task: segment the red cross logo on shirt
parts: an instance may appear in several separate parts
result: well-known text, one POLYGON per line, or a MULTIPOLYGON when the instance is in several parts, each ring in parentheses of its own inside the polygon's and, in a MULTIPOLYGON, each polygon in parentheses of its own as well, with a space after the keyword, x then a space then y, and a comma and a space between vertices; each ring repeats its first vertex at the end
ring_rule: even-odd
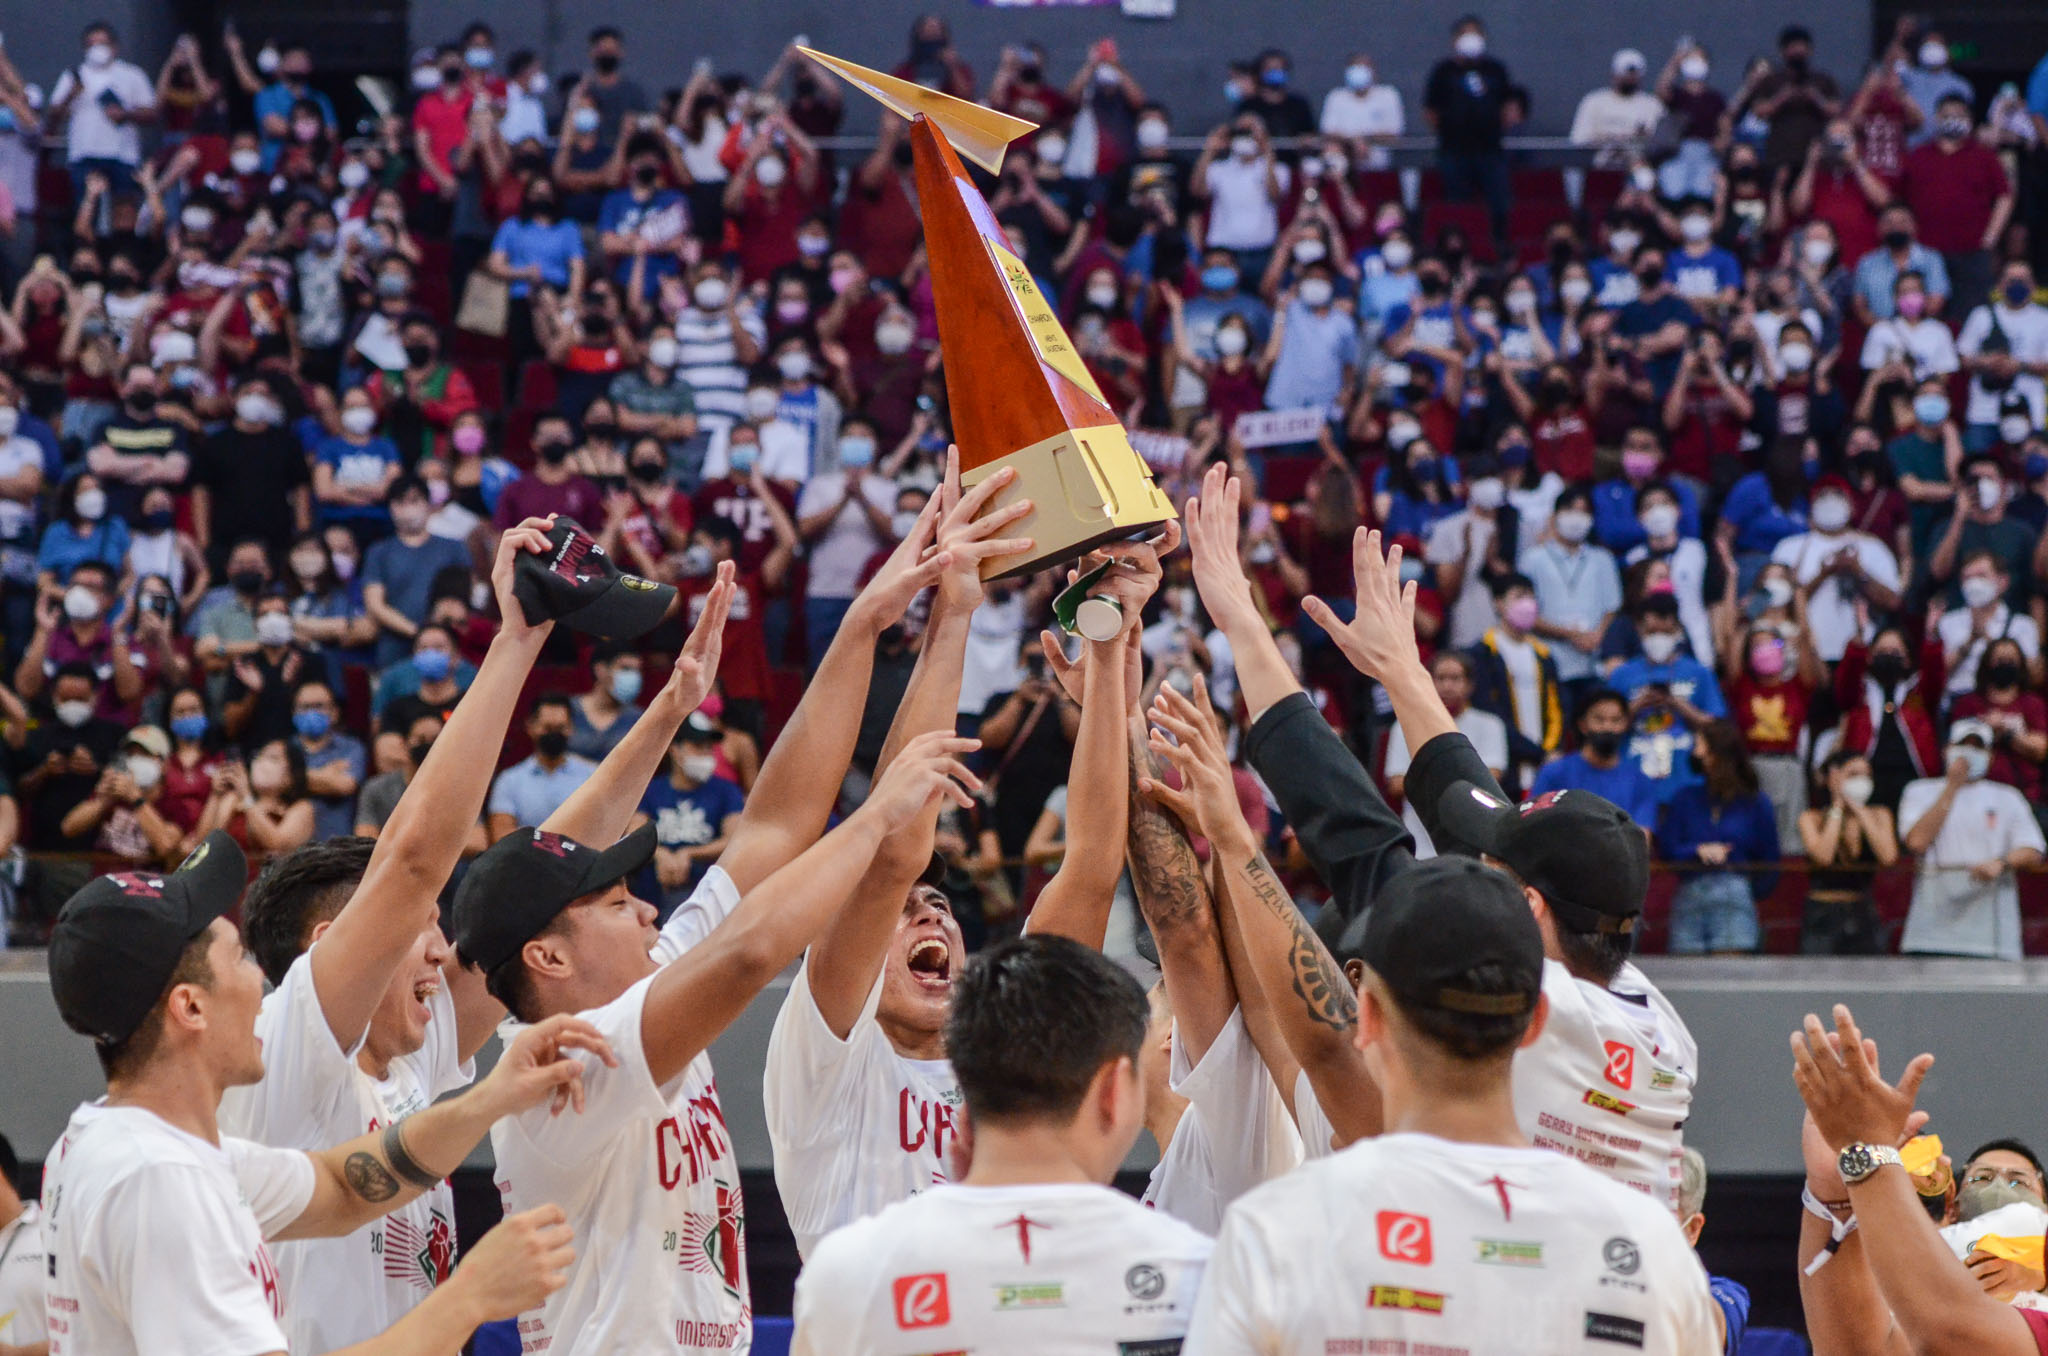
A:
POLYGON ((1019 1246, 1023 1261, 1028 1264, 1031 1258, 1030 1229, 1049 1227, 1039 1222, 1030 1220, 1026 1215, 1021 1213, 1012 1220, 1005 1221, 997 1227, 1014 1227, 1017 1232, 1019 1246))
POLYGON ((1510 1186, 1519 1189, 1517 1184, 1508 1183, 1497 1174, 1493 1178, 1485 1180, 1481 1185, 1490 1185, 1496 1188, 1503 1212, 1504 1220, 1511 1220, 1511 1203, 1508 1193, 1510 1186))

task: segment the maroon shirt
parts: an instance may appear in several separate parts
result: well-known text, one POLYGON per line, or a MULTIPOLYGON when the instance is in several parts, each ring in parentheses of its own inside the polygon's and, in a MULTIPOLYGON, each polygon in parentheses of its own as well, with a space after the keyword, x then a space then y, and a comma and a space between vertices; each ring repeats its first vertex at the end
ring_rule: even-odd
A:
POLYGON ((550 485, 529 472, 507 486, 498 499, 493 516, 494 526, 501 531, 509 529, 528 517, 558 514, 572 518, 587 529, 594 531, 602 527, 604 520, 601 492, 593 482, 580 475, 572 474, 564 481, 550 485))
POLYGON ((1942 253, 1970 252, 1983 248, 1983 237, 1997 200, 2012 191, 2010 182, 1995 152, 1975 140, 1967 140, 1951 152, 1931 141, 1907 153, 1900 193, 1917 218, 1919 243, 1942 253))

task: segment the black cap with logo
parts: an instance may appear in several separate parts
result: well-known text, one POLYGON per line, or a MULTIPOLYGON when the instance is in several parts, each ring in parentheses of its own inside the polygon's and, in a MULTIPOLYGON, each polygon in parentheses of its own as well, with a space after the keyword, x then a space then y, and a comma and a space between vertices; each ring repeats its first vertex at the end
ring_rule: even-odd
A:
POLYGON ((1624 810, 1598 795, 1577 789, 1547 793, 1516 806, 1466 780, 1446 788, 1438 802, 1439 819, 1451 846, 1495 857, 1541 895, 1566 930, 1582 933, 1632 933, 1640 918, 1648 886, 1649 859, 1646 835, 1624 810))
POLYGON ((456 895, 454 906, 454 942, 462 959, 490 972, 513 957, 574 901, 605 888, 641 869, 652 859, 657 845, 656 828, 651 822, 601 851, 538 828, 520 828, 475 858, 456 895))
POLYGON ((96 877, 72 896, 61 910, 49 941, 48 965, 52 994, 64 1023, 104 1045, 116 1044, 133 1034, 163 995, 187 945, 236 906, 248 881, 247 862, 243 851, 225 831, 215 830, 173 872, 123 872, 96 877))
POLYGON ((1530 1012, 1541 990, 1545 955, 1541 933, 1525 895, 1507 875, 1467 857, 1447 856, 1426 860, 1394 876, 1343 934, 1341 950, 1362 960, 1404 1004, 1472 1015, 1509 1016, 1530 1012))
POLYGON ((516 563, 514 592, 529 621, 560 620, 578 630, 608 639, 633 639, 655 628, 670 611, 678 594, 675 588, 622 571, 591 535, 572 519, 557 515, 548 533, 549 549, 543 553, 521 552, 516 563))

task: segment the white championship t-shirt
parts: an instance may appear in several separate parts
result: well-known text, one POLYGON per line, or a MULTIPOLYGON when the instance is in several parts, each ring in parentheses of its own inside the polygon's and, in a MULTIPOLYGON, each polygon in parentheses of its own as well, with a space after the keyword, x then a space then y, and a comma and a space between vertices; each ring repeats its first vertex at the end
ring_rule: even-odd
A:
POLYGON ((38 1202, 27 1202, 15 1220, 0 1230, 0 1347, 29 1345, 46 1340, 44 1296, 45 1256, 42 1239, 41 1210, 38 1202))
POLYGON ((1305 1070, 1297 1074, 1294 1098, 1294 1114, 1303 1148, 1304 1162, 1324 1158, 1336 1152, 1334 1128, 1321 1107, 1308 1074, 1305 1070))
POLYGON ((885 975, 879 974, 845 1042, 838 1039, 824 1021, 811 990, 806 963, 794 980, 772 1030, 763 1079, 763 1097, 778 1187, 800 1254, 807 1257, 824 1234, 948 1180, 946 1157, 961 1117, 961 1095, 949 1061, 906 1058, 898 1053, 875 1019, 885 975))
POLYGON ((1667 1211, 1676 1211, 1684 1123, 1688 1119, 1698 1064, 1698 1049, 1676 1010, 1633 964, 1624 964, 1610 987, 1576 979, 1559 961, 1545 960, 1543 990, 1550 1003, 1547 1023, 1537 1041, 1514 1056, 1514 1096, 1519 1126, 1536 1146, 1569 1154, 1614 1180, 1649 1195, 1667 1211))
POLYGON ((144 1353, 205 1353, 209 1356, 260 1356, 288 1349, 281 1325, 284 1297, 266 1241, 299 1217, 313 1196, 316 1174, 308 1155, 223 1136, 218 1146, 180 1130, 146 1109, 83 1103, 73 1114, 45 1176, 43 1240, 48 1256, 47 1311, 51 1356, 140 1356, 144 1353))
POLYGON ((1186 1356, 1260 1352, 1317 1353, 1600 1353, 1690 1356, 1717 1351, 1714 1311, 1705 1275, 1668 1209, 1564 1157, 1534 1148, 1456 1143, 1418 1134, 1391 1134, 1362 1142, 1251 1192, 1229 1210, 1185 1348, 1186 1356))
POLYGON ((1141 1202, 1214 1236, 1230 1203, 1253 1187, 1293 1169, 1302 1161, 1302 1141, 1244 1023, 1241 1009, 1235 1009, 1199 1062, 1191 1067, 1176 1023, 1172 1032, 1170 1088, 1189 1102, 1149 1181, 1141 1202))
MULTIPOLYGON (((682 1073, 663 1085, 654 1083, 642 1044, 642 1014, 653 975, 601 1008, 580 1013, 606 1037, 619 1063, 615 1069, 580 1051, 586 1099, 584 1114, 551 1116, 546 1104, 498 1122, 491 1130, 500 1188, 507 1214, 551 1203, 565 1210, 578 1254, 565 1287, 518 1321, 523 1350, 558 1356, 579 1353, 747 1351, 752 1337, 739 1168, 720 1104, 708 1053, 700 1053, 682 1073)), ((651 956, 663 966, 703 939, 740 901, 732 880, 715 865, 663 928, 651 956)))
POLYGON ((972 1351, 977 1356, 1166 1356, 1178 1350, 1194 1309, 1212 1241, 1175 1218, 1144 1208, 1110 1187, 1089 1184, 1049 1184, 991 1187, 941 1186, 828 1235, 813 1254, 795 1286, 793 1356, 921 1356, 925 1353, 972 1351))
MULTIPOLYGON (((307 1150, 329 1148, 383 1128, 473 1081, 474 1067, 459 1060, 454 1006, 445 986, 429 997, 425 1044, 418 1052, 393 1060, 386 1079, 376 1080, 355 1061, 363 1036, 346 1052, 336 1041, 316 996, 310 951, 293 962, 281 985, 266 997, 255 1028, 263 1044, 265 1076, 255 1084, 228 1090, 219 1115, 222 1132, 274 1147, 307 1150)), ((274 1253, 286 1299, 285 1328, 292 1352, 326 1352, 370 1339, 386 1331, 452 1274, 456 1255, 453 1191, 444 1180, 418 1198, 346 1237, 280 1243, 274 1253)))

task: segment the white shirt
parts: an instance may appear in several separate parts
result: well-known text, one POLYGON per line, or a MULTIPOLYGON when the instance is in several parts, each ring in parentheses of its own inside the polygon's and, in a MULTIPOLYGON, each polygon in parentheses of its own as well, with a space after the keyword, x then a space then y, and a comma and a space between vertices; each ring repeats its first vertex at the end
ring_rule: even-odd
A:
POLYGON ((51 1356, 141 1356, 146 1353, 206 1353, 210 1356, 259 1356, 288 1349, 280 1324, 285 1298, 266 1242, 300 1216, 313 1196, 316 1170, 304 1152, 269 1148, 223 1135, 218 1145, 188 1134, 140 1107, 110 1107, 102 1100, 81 1105, 73 1114, 46 1174, 43 1243, 48 1255, 46 1292, 51 1356))
POLYGON ((1303 1144, 1305 1161, 1325 1158, 1336 1152, 1334 1129, 1320 1105, 1306 1070, 1298 1072, 1294 1096, 1295 1119, 1303 1144))
POLYGON ((886 973, 878 973, 862 1009, 843 1042, 828 1027, 811 991, 806 963, 792 983, 771 1033, 763 1079, 764 1108, 773 1151, 776 1181, 800 1254, 808 1257, 824 1234, 948 1180, 946 1156, 964 1114, 958 1084, 949 1061, 913 1059, 899 1054, 876 1019, 886 973))
MULTIPOLYGON (((857 595, 859 574, 871 556, 888 544, 857 503, 846 502, 822 534, 807 544, 810 597, 848 599, 857 595)), ((821 472, 806 483, 798 497, 796 516, 800 519, 825 511, 844 497, 848 472, 837 470, 821 472)), ((886 518, 893 513, 898 492, 895 483, 870 472, 863 472, 859 493, 886 518)))
MULTIPOLYGON (((12 478, 31 468, 41 471, 45 466, 40 445, 24 434, 17 433, 0 441, 0 477, 12 478)), ((15 540, 33 534, 36 516, 34 506, 0 498, 0 539, 15 540)), ((34 553, 35 543, 31 538, 26 544, 28 551, 34 553)))
POLYGON ((1363 1142, 1249 1193, 1228 1212, 1185 1350, 1186 1356, 1229 1356, 1236 1353, 1485 1353, 1642 1352, 1649 1356, 1689 1356, 1716 1351, 1714 1308, 1704 1274, 1668 1209, 1557 1155, 1531 1148, 1456 1143, 1419 1134, 1391 1134, 1363 1142))
MULTIPOLYGON (((551 1203, 563 1208, 573 1229, 577 1255, 566 1286, 519 1320, 523 1347, 557 1356, 628 1352, 725 1352, 749 1350, 752 1336, 739 1168, 721 1108, 708 1053, 700 1053, 683 1072, 664 1084, 654 1084, 641 1041, 642 1013, 653 975, 601 1008, 581 1013, 605 1036, 619 1062, 615 1069, 580 1053, 587 1105, 582 1115, 549 1116, 546 1104, 495 1124, 491 1138, 507 1214, 551 1203)), ((663 928, 651 956, 664 966, 702 940, 738 904, 738 891, 716 865, 663 928)))
MULTIPOLYGON (((2013 873, 2007 870, 1991 883, 1978 882, 1963 868, 2006 855, 2019 847, 2047 848, 2031 807, 2018 788, 1981 778, 1964 784, 1957 792, 1938 834, 1922 857, 1900 947, 1902 953, 1926 952, 2018 960, 2021 956, 2018 890, 2013 873)), ((1897 820, 1902 835, 1909 832, 1941 796, 1946 778, 1934 777, 1911 781, 1902 791, 1897 820)))
MULTIPOLYGON (((1497 716, 1468 705, 1456 718, 1456 729, 1466 735, 1483 764, 1499 778, 1510 764, 1506 723, 1497 716)), ((1395 722, 1389 736, 1384 759, 1384 772, 1387 777, 1405 776, 1412 762, 1412 753, 1399 723, 1395 722)), ((1416 844, 1415 857, 1424 859, 1436 856, 1437 852, 1412 803, 1404 803, 1402 819, 1416 844)))
POLYGON ((1559 961, 1545 960, 1543 990, 1549 1001, 1549 1017, 1537 1042, 1517 1052, 1514 1063, 1514 1091, 1518 1124, 1534 1145, 1571 1155, 1617 1182, 1649 1195, 1668 1213, 1676 1210, 1684 1125, 1689 1116, 1698 1065, 1697 1046, 1675 1008, 1633 964, 1624 964, 1609 988, 1575 978, 1559 961))
POLYGON ((1903 358, 1909 362, 1916 383, 1934 375, 1945 375, 1958 371, 1960 364, 1954 340, 1946 326, 1930 316, 1913 323, 1900 315, 1877 322, 1867 333, 1859 362, 1865 370, 1875 370, 1896 359, 1903 358))
MULTIPOLYGON (((1712 668, 1714 652, 1712 625, 1703 599, 1707 567, 1707 554, 1703 543, 1697 537, 1681 537, 1667 558, 1674 592, 1678 602, 1680 621, 1695 657, 1712 668)), ((1631 566, 1649 557, 1651 551, 1647 544, 1638 544, 1625 555, 1625 564, 1631 566)))
POLYGON ((1655 95, 1640 88, 1630 94, 1623 94, 1609 85, 1587 92, 1578 106, 1568 135, 1572 143, 1581 146, 1610 146, 1647 136, 1664 116, 1665 108, 1655 95))
POLYGON ((1487 629, 1497 620, 1490 590, 1481 573, 1498 527, 1496 518, 1466 508, 1437 521, 1425 544, 1425 560, 1432 565, 1464 564, 1464 572, 1458 597, 1450 602, 1447 620, 1452 647, 1467 648, 1478 643, 1487 629))
MULTIPOLYGON (((1801 585, 1812 584, 1831 557, 1845 550, 1852 550, 1867 575, 1886 589, 1896 590, 1900 584, 1899 568, 1893 552, 1881 541, 1866 533, 1851 530, 1833 534, 1810 531, 1782 539, 1772 551, 1771 560, 1789 566, 1801 585)), ((1839 662, 1849 642, 1859 638, 1855 604, 1860 593, 1852 576, 1838 575, 1811 594, 1806 611, 1811 640, 1821 658, 1830 663, 1839 662)))
POLYGON ((50 95, 51 106, 61 105, 75 89, 79 92, 69 105, 67 158, 72 164, 84 159, 114 159, 133 167, 141 164, 141 132, 133 119, 117 124, 110 120, 99 100, 110 90, 129 113, 156 107, 154 83, 138 66, 117 59, 98 69, 84 63, 63 72, 50 95))
POLYGON ((1163 1353, 1176 1350, 1194 1312, 1211 1241, 1180 1221, 1143 1207, 1108 1186, 1076 1183, 992 1187, 942 1186, 833 1233, 821 1243, 796 1283, 792 1356, 916 1356, 923 1353, 972 1351, 978 1356, 1105 1356, 1106 1352, 1163 1353))
MULTIPOLYGON (((1341 85, 1326 94, 1320 114, 1319 129, 1324 135, 1352 138, 1402 135, 1405 129, 1405 113, 1399 91, 1391 85, 1375 84, 1360 92, 1341 85)), ((1385 147, 1371 147, 1364 162, 1368 168, 1383 168, 1391 163, 1385 147)))
MULTIPOLYGON (((281 984, 265 998, 255 1029, 263 1047, 265 1073, 257 1084, 229 1089, 221 1104, 222 1132, 278 1148, 320 1150, 383 1128, 473 1081, 474 1067, 459 1060, 453 1002, 444 986, 429 999, 425 1043, 419 1051, 393 1060, 385 1079, 375 1079, 355 1061, 368 1027, 345 1050, 335 1039, 319 1004, 309 950, 293 963, 281 984)), ((285 1242, 273 1253, 287 1298, 285 1328, 292 1352, 323 1352, 368 1340, 386 1331, 452 1274, 456 1252, 454 1196, 445 1180, 413 1201, 346 1237, 285 1242)))
POLYGON ((1242 1009, 1235 1009, 1199 1062, 1191 1065, 1176 1022, 1171 1036, 1170 1088, 1189 1101, 1147 1184, 1141 1203, 1175 1217, 1208 1236, 1220 1229, 1226 1208, 1244 1192, 1299 1165, 1302 1160, 1302 1142, 1243 1020, 1242 1009))
POLYGON ((2013 613, 2002 599, 1995 603, 1982 637, 1977 637, 1972 612, 1967 608, 1945 611, 1937 624, 1937 632, 1946 654, 1954 656, 1948 663, 1949 678, 1946 691, 1958 695, 1975 690, 1979 662, 1992 640, 2009 638, 2018 646, 2029 663, 2039 657, 2039 632, 2031 615, 2013 613))
MULTIPOLYGON (((1277 204, 1267 191, 1267 159, 1242 160, 1222 154, 1210 161, 1202 188, 1209 197, 1206 237, 1206 247, 1239 250, 1269 249, 1277 239, 1279 224, 1277 204)), ((1291 175, 1288 165, 1272 163, 1272 172, 1282 198, 1288 190, 1291 175)))
POLYGON ((1540 746, 1543 739, 1544 714, 1541 693, 1540 661, 1533 644, 1526 640, 1516 640, 1497 629, 1494 639, 1495 647, 1503 663, 1512 691, 1514 713, 1520 733, 1540 746))
MULTIPOLYGON (((1600 629, 1608 616, 1622 608, 1624 601, 1619 571, 1612 553, 1603 546, 1583 544, 1575 550, 1558 541, 1546 541, 1521 551, 1516 568, 1531 580, 1544 622, 1581 629, 1600 629)), ((1561 683, 1598 676, 1595 656, 1554 638, 1549 646, 1561 683)))
POLYGON ((28 1201, 14 1221, 0 1231, 0 1344, 23 1346, 45 1341, 47 1330, 45 1324, 45 1254, 43 1246, 40 1203, 28 1201))
MULTIPOLYGON (((2048 308, 2032 303, 2014 310, 2002 304, 1977 306, 1964 321, 1955 346, 1962 356, 1978 357, 1991 333, 1994 314, 2009 346, 2007 355, 2024 363, 2038 364, 2048 361, 2048 308)), ((2048 386, 2038 374, 2022 373, 2014 377, 2011 388, 2026 395, 2035 429, 2048 425, 2048 386)), ((1971 377, 1965 421, 1982 425, 1997 423, 2000 397, 1984 389, 1978 376, 1971 377)))
POLYGON ((1959 1260, 1968 1257, 1980 1240, 1989 1235, 2011 1238, 2039 1237, 2048 1232, 2048 1211, 2030 1202, 2019 1201, 1991 1210, 1968 1221, 1942 1227, 1940 1233, 1959 1260))
POLYGON ((1026 617, 1022 591, 1005 584, 1011 590, 1009 597, 1000 603, 987 595, 971 615, 957 709, 959 713, 980 716, 994 696, 1016 690, 1024 675, 1018 658, 1026 617))

